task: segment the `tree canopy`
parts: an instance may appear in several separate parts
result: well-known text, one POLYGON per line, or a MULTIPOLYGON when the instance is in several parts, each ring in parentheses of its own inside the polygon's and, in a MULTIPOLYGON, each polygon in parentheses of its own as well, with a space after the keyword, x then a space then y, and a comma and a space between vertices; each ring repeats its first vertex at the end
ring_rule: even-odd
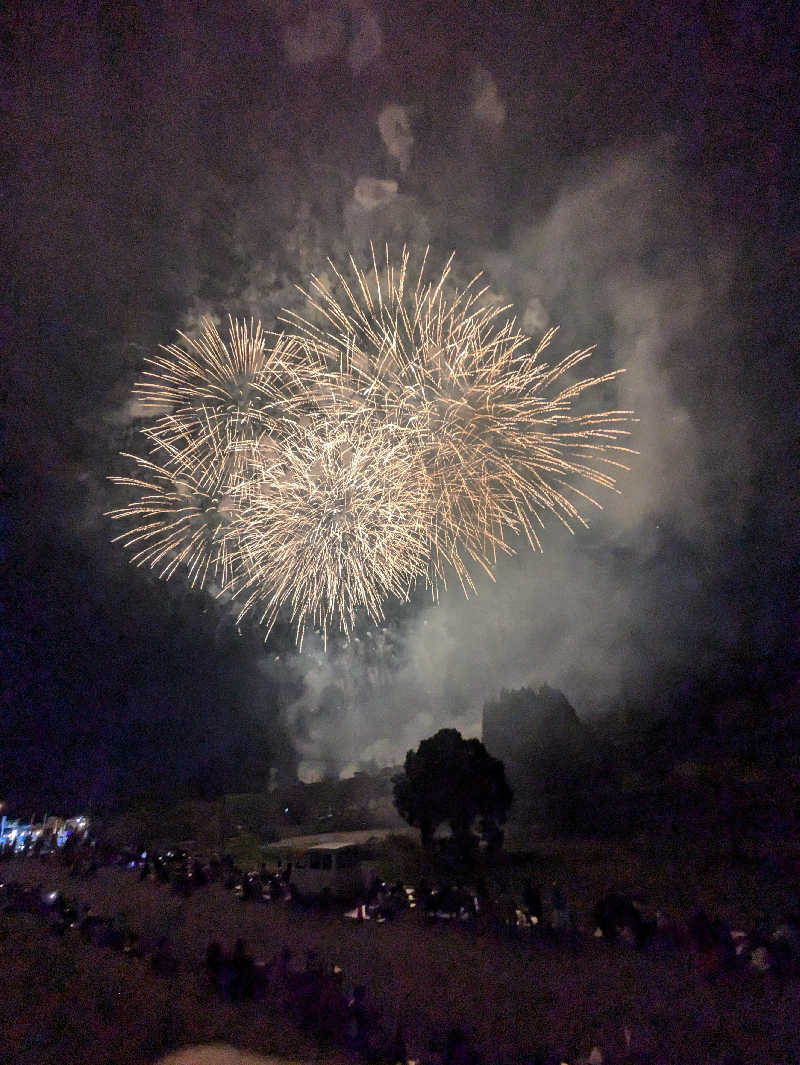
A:
POLYGON ((467 851, 474 840, 473 827, 478 820, 481 835, 492 845, 502 840, 500 825, 504 824, 514 794, 507 782, 503 763, 490 755, 479 739, 464 739, 456 729, 442 729, 433 736, 421 742, 418 749, 407 753, 403 773, 394 778, 394 799, 397 810, 408 823, 420 829, 423 845, 429 846, 438 827, 448 824, 459 846, 467 851))

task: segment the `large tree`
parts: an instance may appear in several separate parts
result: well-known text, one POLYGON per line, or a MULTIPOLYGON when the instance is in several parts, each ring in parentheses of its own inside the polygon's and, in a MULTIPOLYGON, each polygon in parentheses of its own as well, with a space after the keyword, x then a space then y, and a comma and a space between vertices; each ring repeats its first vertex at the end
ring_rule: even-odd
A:
POLYGON ((394 779, 394 799, 397 810, 408 823, 420 829, 423 846, 430 845, 437 827, 448 824, 459 846, 466 852, 474 840, 473 827, 478 820, 481 833, 491 845, 503 839, 500 827, 504 823, 514 795, 506 780, 503 763, 491 756, 479 739, 464 739, 456 729, 442 729, 433 736, 421 742, 417 751, 409 751, 405 759, 404 772, 394 779))

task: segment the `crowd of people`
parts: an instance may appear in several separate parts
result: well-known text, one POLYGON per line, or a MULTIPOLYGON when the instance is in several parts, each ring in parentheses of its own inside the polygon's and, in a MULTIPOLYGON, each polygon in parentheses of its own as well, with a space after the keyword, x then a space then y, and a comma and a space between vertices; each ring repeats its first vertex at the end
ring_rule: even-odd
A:
MULTIPOLYGON (((772 976, 782 992, 787 981, 800 977, 800 917, 791 914, 776 925, 761 923, 746 932, 734 929, 720 916, 709 917, 700 907, 685 921, 671 920, 631 896, 611 891, 596 901, 588 926, 574 920, 564 889, 557 883, 545 891, 528 878, 517 896, 507 893, 492 898, 481 881, 476 887, 420 881, 414 887, 374 877, 354 909, 342 908, 329 897, 303 898, 292 881, 293 863, 245 871, 228 856, 204 858, 176 847, 155 853, 104 850, 89 842, 52 853, 30 851, 44 866, 56 861, 67 867, 69 877, 92 878, 105 863, 126 868, 142 882, 151 882, 186 898, 216 882, 245 904, 282 904, 307 914, 312 908, 364 921, 385 922, 415 910, 422 923, 446 921, 468 927, 481 927, 499 934, 541 938, 549 943, 591 935, 600 940, 627 944, 631 950, 681 952, 692 959, 700 978, 712 983, 728 973, 747 969, 772 976)), ((204 973, 211 993, 229 1003, 268 999, 323 1045, 346 1048, 361 1060, 444 1065, 480 1065, 481 1059, 463 1030, 456 1028, 433 1040, 423 1054, 407 1049, 401 1030, 386 1031, 372 1007, 366 985, 349 985, 342 967, 335 959, 324 960, 309 950, 301 963, 286 944, 273 959, 254 958, 240 937, 229 951, 217 939, 209 942, 204 956, 192 963, 204 973)), ((0 903, 5 914, 30 913, 42 918, 56 935, 74 934, 97 947, 119 952, 148 966, 159 976, 174 977, 184 965, 165 936, 145 952, 124 911, 106 916, 58 891, 48 891, 40 884, 29 888, 11 881, 0 887, 0 903)), ((563 1054, 543 1050, 527 1059, 531 1062, 565 1062, 563 1054)), ((592 1062, 609 1061, 598 1047, 592 1062)))
MULTIPOLYGON (((273 959, 254 959, 242 938, 238 938, 229 952, 218 940, 209 941, 204 957, 190 962, 180 958, 167 936, 146 951, 124 910, 111 915, 98 913, 92 906, 58 890, 49 890, 40 882, 32 886, 9 880, 0 883, 0 912, 6 919, 18 914, 34 915, 56 936, 72 935, 85 944, 122 954, 137 964, 145 964, 161 978, 179 978, 188 966, 204 972, 210 992, 226 1002, 264 1001, 278 1008, 322 1045, 348 1052, 355 1060, 400 1065, 413 1061, 433 1065, 483 1065, 464 1031, 454 1027, 431 1045, 428 1056, 410 1058, 400 1027, 387 1031, 362 982, 349 986, 342 966, 308 950, 301 961, 286 944, 273 959)), ((260 874, 243 876, 227 858, 195 869, 195 860, 177 849, 142 861, 138 871, 139 878, 155 880, 184 895, 219 880, 245 902, 256 897, 254 884, 262 879, 260 874)), ((291 865, 276 874, 264 875, 263 885, 272 901, 279 898, 292 905, 296 897, 290 889, 291 865)), ((102 863, 75 855, 69 864, 69 876, 93 877, 102 863)), ((139 864, 122 854, 112 863, 130 867, 139 864)))

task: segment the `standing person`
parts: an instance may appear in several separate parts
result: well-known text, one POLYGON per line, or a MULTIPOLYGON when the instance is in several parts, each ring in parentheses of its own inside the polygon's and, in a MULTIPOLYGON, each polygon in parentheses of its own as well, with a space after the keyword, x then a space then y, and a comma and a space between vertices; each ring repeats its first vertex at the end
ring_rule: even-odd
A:
POLYGON ((543 917, 543 904, 540 890, 538 885, 534 885, 530 877, 525 880, 523 891, 523 902, 528 913, 534 924, 541 925, 543 917))
POLYGON ((363 1052, 368 1044, 368 1013, 366 1005, 366 986, 358 985, 354 988, 352 997, 348 1005, 348 1042, 351 1047, 359 1052, 363 1052))
POLYGON ((252 998, 254 987, 254 964, 253 959, 246 951, 245 944, 243 938, 237 938, 231 960, 232 975, 231 990, 231 998, 236 1001, 252 998))
POLYGON ((568 908, 564 892, 555 881, 552 886, 551 897, 551 905, 552 909, 551 918, 551 926, 554 931, 558 931, 567 930, 569 923, 569 917, 568 908))

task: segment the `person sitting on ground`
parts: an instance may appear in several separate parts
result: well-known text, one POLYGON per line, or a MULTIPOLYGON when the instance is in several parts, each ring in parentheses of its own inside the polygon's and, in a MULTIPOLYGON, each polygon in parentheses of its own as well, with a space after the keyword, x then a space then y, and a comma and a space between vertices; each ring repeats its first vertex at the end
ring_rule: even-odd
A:
POLYGON ((141 957, 141 951, 138 945, 138 937, 129 927, 123 932, 123 952, 126 957, 136 958, 141 957))
POLYGON ((697 970, 704 979, 710 983, 715 981, 723 968, 724 958, 724 949, 720 939, 719 930, 702 908, 697 908, 687 923, 687 927, 691 938, 694 957, 697 970))
POLYGON ((232 978, 230 992, 232 1000, 241 1001, 252 998, 254 989, 254 960, 246 951, 245 944, 243 938, 237 938, 231 960, 232 978))
POLYGON ((393 1036, 387 1048, 386 1059, 394 1065, 406 1065, 409 1059, 409 1053, 401 1025, 398 1023, 393 1036))
POLYGON ((124 943, 124 938, 123 933, 116 919, 112 917, 106 920, 103 926, 99 937, 98 944, 108 949, 122 951, 124 943))
POLYGON ((308 910, 308 904, 307 899, 303 896, 294 882, 290 882, 289 885, 289 901, 294 910, 308 910))
POLYGON ((160 939, 154 952, 151 957, 150 962, 151 968, 160 975, 165 976, 170 976, 175 974, 178 969, 178 963, 177 959, 171 950, 167 937, 165 936, 160 939))
POLYGON ((321 973, 323 969, 322 961, 317 952, 310 949, 306 951, 305 971, 310 972, 321 973))
POLYGON ((719 960, 720 966, 727 969, 733 968, 736 962, 736 951, 730 925, 722 917, 718 916, 713 920, 711 929, 713 940, 719 960))
POLYGON ((713 937, 711 925, 711 921, 705 911, 702 907, 697 907, 687 922, 687 930, 695 948, 701 951, 710 949, 713 942, 713 937))
POLYGON ((422 877, 417 884, 415 892, 415 900, 420 910, 424 910, 424 907, 430 892, 430 886, 426 878, 422 877))
POLYGON ((65 899, 61 914, 64 930, 71 928, 76 927, 79 914, 79 904, 75 898, 65 899))
POLYGON ((221 967, 223 963, 223 954, 221 944, 217 941, 210 941, 207 947, 204 962, 205 968, 212 982, 216 984, 221 967))
POLYGON ((541 893, 538 885, 533 885, 531 878, 526 878, 523 889, 523 902, 526 910, 531 919, 536 919, 532 922, 541 926, 543 915, 543 905, 541 893))
POLYGON ((208 876, 204 867, 200 862, 195 860, 192 864, 191 877, 195 887, 200 888, 207 886, 208 882, 208 876))
POLYGON ((316 1038, 323 1042, 339 1042, 344 1038, 348 1017, 348 1003, 343 990, 343 973, 340 967, 334 966, 324 975, 319 990, 316 1021, 314 1028, 316 1038))
POLYGON ((643 949, 655 931, 655 923, 645 920, 639 907, 634 900, 627 896, 609 892, 596 905, 593 915, 594 921, 605 939, 613 941, 621 934, 635 945, 638 950, 643 949))
POLYGON ((470 1045, 467 1036, 463 1030, 456 1027, 449 1031, 446 1038, 443 1061, 444 1065, 481 1065, 481 1058, 470 1045))
POLYGON ((254 897, 253 882, 249 875, 244 875, 240 883, 236 888, 236 892, 241 901, 246 902, 252 900, 254 897))
POLYGON ((87 940, 91 939, 93 929, 102 921, 101 917, 94 912, 88 904, 85 904, 84 910, 79 920, 78 925, 79 931, 82 937, 87 940))
POLYGON ((278 955, 269 966, 268 986, 271 997, 278 998, 286 996, 288 990, 292 956, 292 951, 288 946, 284 945, 278 955))
POLYGON ((291 969, 291 965, 293 954, 290 948, 285 943, 281 949, 275 970, 276 976, 284 982, 287 980, 291 969))

